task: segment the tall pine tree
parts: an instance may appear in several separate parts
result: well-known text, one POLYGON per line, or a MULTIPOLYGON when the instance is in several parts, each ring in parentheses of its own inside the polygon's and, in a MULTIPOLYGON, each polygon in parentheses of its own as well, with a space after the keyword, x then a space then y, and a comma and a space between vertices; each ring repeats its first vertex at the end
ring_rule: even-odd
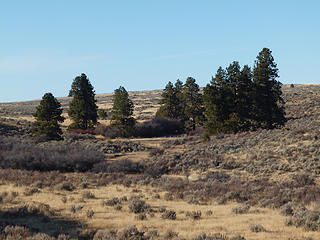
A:
POLYGON ((68 113, 70 118, 74 122, 68 128, 85 129, 92 128, 97 122, 98 115, 97 112, 97 107, 93 87, 90 82, 86 75, 83 72, 81 75, 76 77, 73 82, 71 89, 69 92, 69 96, 73 98, 70 104, 68 113))
POLYGON ((33 115, 36 120, 34 123, 32 131, 37 136, 45 135, 47 140, 62 140, 62 131, 59 125, 59 122, 63 122, 65 118, 61 116, 62 112, 61 105, 54 96, 50 93, 45 93, 40 102, 39 106, 37 106, 36 111, 33 115))
POLYGON ((252 77, 252 73, 251 68, 247 65, 245 65, 242 69, 236 84, 236 88, 235 103, 234 101, 235 107, 235 111, 237 114, 239 118, 239 127, 238 125, 239 130, 243 131, 248 130, 250 129, 252 125, 253 99, 253 93, 252 86, 253 88, 252 77))
POLYGON ((254 105, 253 114, 253 118, 255 122, 256 127, 271 129, 275 127, 283 126, 286 120, 285 116, 284 105, 284 101, 282 97, 281 83, 276 79, 279 77, 277 65, 274 61, 271 50, 267 48, 263 48, 263 50, 259 54, 255 63, 253 71, 253 107, 254 105))
POLYGON ((227 71, 219 67, 216 74, 212 79, 210 84, 207 85, 204 89, 203 99, 204 103, 206 120, 205 127, 210 134, 221 132, 230 132, 230 127, 228 122, 230 117, 233 112, 233 97, 230 81, 228 77, 227 71))
POLYGON ((202 95, 201 95, 199 87, 194 78, 190 77, 188 77, 183 87, 182 91, 183 95, 184 115, 186 120, 186 124, 187 128, 194 130, 195 130, 197 124, 201 125, 204 120, 203 109, 202 95))
POLYGON ((133 117, 134 104, 133 103, 129 98, 129 94, 128 93, 124 87, 120 86, 119 88, 114 91, 113 102, 112 114, 111 123, 111 127, 113 127, 117 128, 118 132, 121 137, 129 137, 133 135, 134 133, 135 120, 133 117))
POLYGON ((156 113, 156 117, 163 117, 171 119, 178 119, 180 120, 186 118, 183 114, 184 110, 183 102, 182 98, 183 96, 182 92, 183 84, 180 80, 177 80, 174 86, 173 83, 169 81, 162 93, 161 96, 162 98, 160 102, 161 106, 160 107, 156 113))

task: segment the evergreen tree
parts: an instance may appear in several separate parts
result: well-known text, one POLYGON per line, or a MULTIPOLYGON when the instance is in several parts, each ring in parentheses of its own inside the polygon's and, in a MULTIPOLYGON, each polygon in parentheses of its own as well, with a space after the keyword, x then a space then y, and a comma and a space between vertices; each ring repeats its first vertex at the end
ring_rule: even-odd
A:
POLYGON ((133 116, 134 105, 133 103, 129 98, 129 97, 128 93, 124 87, 120 86, 119 88, 114 91, 113 104, 112 112, 111 125, 112 127, 116 127, 118 129, 120 136, 124 137, 128 137, 133 135, 134 132, 135 120, 132 116, 133 116))
POLYGON ((230 81, 228 79, 227 71, 221 68, 223 67, 219 67, 216 74, 212 79, 210 84, 207 85, 204 89, 203 99, 204 103, 205 111, 205 115, 207 120, 205 124, 205 127, 210 134, 221 132, 226 132, 230 131, 228 121, 230 117, 233 112, 233 108, 232 103, 233 97, 230 85, 230 81))
POLYGON ((97 113, 97 107, 93 87, 90 82, 86 75, 83 72, 81 75, 76 77, 73 82, 71 89, 69 92, 69 96, 73 98, 70 104, 68 113, 73 122, 68 128, 86 129, 91 128, 97 123, 98 114, 97 113))
POLYGON ((253 107, 252 108, 253 100, 253 92, 252 73, 251 68, 247 65, 245 65, 242 69, 236 84, 236 88, 235 103, 234 101, 235 107, 235 113, 236 111, 238 118, 239 116, 239 124, 238 129, 242 131, 244 131, 248 130, 252 127, 252 123, 253 107))
POLYGON ((183 110, 184 109, 183 102, 182 98, 183 98, 182 90, 183 88, 183 83, 179 80, 177 80, 174 86, 169 80, 169 82, 161 94, 162 98, 160 102, 161 105, 156 114, 156 117, 163 117, 171 119, 184 119, 183 110))
POLYGON ((229 82, 232 95, 228 101, 230 101, 230 105, 229 108, 232 113, 229 116, 229 121, 231 121, 233 126, 229 125, 233 132, 244 131, 249 129, 251 124, 252 102, 252 75, 251 70, 246 64, 241 71, 240 66, 238 62, 234 61, 227 69, 228 82, 229 82))
POLYGON ((255 63, 253 71, 253 92, 254 98, 253 104, 254 108, 253 112, 254 114, 253 118, 256 124, 256 127, 260 127, 270 129, 276 127, 283 126, 286 120, 285 116, 284 105, 284 101, 282 97, 281 83, 276 79, 279 77, 278 73, 278 69, 276 64, 272 55, 272 51, 267 48, 263 48, 263 50, 259 54, 255 63))
POLYGON ((184 85, 183 86, 182 92, 182 96, 184 107, 184 115, 186 118, 186 125, 191 129, 195 130, 197 124, 201 124, 202 123, 204 119, 202 101, 202 95, 201 95, 199 87, 194 78, 190 77, 188 77, 184 85))
POLYGON ((62 140, 62 131, 58 123, 64 121, 64 117, 61 116, 62 112, 61 105, 54 96, 50 93, 46 93, 42 98, 38 107, 37 105, 36 111, 33 115, 36 120, 34 123, 32 131, 36 136, 45 135, 48 140, 62 140))

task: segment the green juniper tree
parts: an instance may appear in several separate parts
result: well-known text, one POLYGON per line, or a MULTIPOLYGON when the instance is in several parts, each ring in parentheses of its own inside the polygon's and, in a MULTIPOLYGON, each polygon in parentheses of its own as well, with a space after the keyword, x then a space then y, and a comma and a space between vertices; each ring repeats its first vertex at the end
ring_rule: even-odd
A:
POLYGON ((202 96, 199 87, 194 78, 190 77, 188 77, 184 85, 183 86, 182 93, 182 97, 184 109, 183 110, 185 118, 186 125, 189 129, 195 130, 197 124, 201 125, 204 119, 203 111, 203 107, 202 96))
POLYGON ((117 128, 118 131, 120 136, 124 137, 128 137, 133 135, 134 133, 135 120, 133 117, 134 104, 133 103, 129 98, 129 97, 128 93, 124 87, 120 86, 119 88, 114 91, 113 104, 111 122, 110 124, 112 128, 113 127, 117 128))
POLYGON ((50 93, 45 93, 40 102, 39 106, 37 106, 36 111, 33 115, 36 120, 34 123, 32 131, 33 131, 34 135, 38 136, 45 135, 48 140, 62 140, 62 131, 59 125, 59 122, 63 122, 65 118, 61 116, 62 112, 61 105, 54 96, 50 93))
POLYGON ((69 92, 69 97, 73 97, 73 98, 70 104, 68 114, 73 122, 68 128, 85 129, 92 128, 97 122, 98 115, 97 112, 97 107, 93 87, 90 82, 86 75, 83 72, 81 75, 76 77, 73 82, 71 89, 69 92))
POLYGON ((279 77, 277 65, 274 61, 271 50, 267 48, 263 48, 263 49, 259 54, 255 63, 253 71, 253 118, 255 122, 256 127, 271 129, 271 128, 283 126, 286 120, 285 116, 284 105, 284 101, 282 97, 281 83, 276 79, 279 77))

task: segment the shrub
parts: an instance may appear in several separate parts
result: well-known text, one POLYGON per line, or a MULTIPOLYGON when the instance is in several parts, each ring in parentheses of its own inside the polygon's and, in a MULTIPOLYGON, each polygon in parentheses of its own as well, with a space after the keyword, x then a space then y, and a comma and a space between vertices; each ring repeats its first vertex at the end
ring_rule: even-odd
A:
POLYGON ((82 198, 92 199, 96 197, 95 196, 92 192, 88 191, 84 191, 82 194, 82 198))
POLYGON ((5 238, 9 240, 12 239, 21 239, 29 237, 32 235, 28 228, 21 226, 11 226, 9 225, 5 227, 3 231, 6 235, 7 237, 5 238))
POLYGON ((88 218, 92 218, 94 214, 94 212, 91 208, 90 210, 87 210, 86 215, 88 218))
POLYGON ((70 207, 70 211, 71 213, 75 213, 76 212, 76 208, 75 205, 71 205, 70 207))
POLYGON ((118 204, 114 206, 114 209, 120 211, 122 209, 122 205, 120 204, 118 204))
POLYGON ((182 121, 163 118, 154 118, 154 119, 141 123, 137 123, 135 127, 135 136, 138 137, 147 137, 145 138, 154 137, 160 137, 174 135, 184 133, 184 125, 182 121))
POLYGON ((118 128, 112 126, 108 126, 101 124, 99 124, 96 128, 94 132, 96 134, 101 135, 108 138, 115 138, 120 136, 120 132, 118 128))
POLYGON ((167 209, 163 206, 159 207, 159 210, 157 210, 161 213, 164 213, 166 210, 167 209))
POLYGON ((130 211, 134 213, 142 213, 148 210, 149 208, 150 210, 150 206, 146 204, 146 202, 142 200, 136 199, 132 199, 129 204, 128 206, 130 211))
POLYGON ((292 216, 294 214, 294 210, 293 205, 292 203, 288 203, 284 205, 281 209, 280 213, 285 216, 292 216))
POLYGON ((34 194, 39 192, 39 189, 35 188, 26 188, 23 193, 25 196, 30 196, 34 194))
POLYGON ((120 204, 120 202, 119 198, 115 197, 106 201, 103 201, 103 205, 110 206, 117 206, 115 205, 120 204))
POLYGON ((256 233, 260 232, 264 232, 267 230, 260 224, 252 224, 251 226, 250 224, 250 229, 252 232, 256 232, 256 233))
POLYGON ((232 212, 236 214, 243 214, 248 213, 249 209, 250 209, 250 205, 246 205, 242 206, 239 206, 232 208, 232 212))
POLYGON ((98 113, 99 119, 100 119, 104 120, 108 118, 108 113, 106 109, 98 109, 98 113))
POLYGON ((320 231, 320 213, 316 211, 311 211, 303 207, 298 207, 300 208, 295 208, 294 211, 293 215, 290 219, 286 220, 286 225, 290 226, 291 225, 298 227, 303 227, 305 230, 310 231, 308 230, 315 231, 320 231))
POLYGON ((178 236, 180 234, 171 230, 169 230, 163 235, 163 239, 165 240, 176 239, 178 236))
POLYGON ((314 179, 310 174, 306 173, 299 173, 301 174, 296 174, 292 175, 292 178, 295 182, 297 186, 299 186, 303 187, 309 185, 315 185, 315 183, 314 179))
POLYGON ((60 190, 72 191, 76 188, 75 187, 71 182, 63 182, 59 184, 56 186, 56 189, 62 191, 60 190))
POLYGON ((62 202, 65 203, 67 202, 67 197, 65 196, 64 195, 61 199, 62 202))
POLYGON ((176 212, 172 210, 168 210, 164 212, 161 216, 163 219, 167 219, 174 220, 176 219, 176 212))
POLYGON ((93 240, 116 240, 117 236, 117 232, 113 230, 98 230, 95 234, 93 238, 93 240))
POLYGON ((70 236, 68 235, 63 234, 59 234, 57 240, 70 240, 70 236))
POLYGON ((207 212, 206 210, 206 216, 210 216, 214 213, 213 212, 212 210, 208 210, 207 212))
POLYGON ((152 149, 149 153, 150 156, 153 157, 151 156, 156 156, 163 155, 164 151, 163 149, 152 149))
POLYGON ((140 173, 143 171, 144 167, 143 165, 137 162, 134 162, 128 159, 123 159, 121 160, 113 161, 112 163, 100 162, 102 163, 95 164, 94 168, 92 170, 95 172, 101 172, 112 173, 121 172, 127 174, 131 174, 140 173))
POLYGON ((201 211, 192 211, 190 214, 190 218, 194 220, 199 220, 200 219, 202 214, 201 211))
POLYGON ((153 240, 158 239, 159 239, 159 234, 157 230, 150 230, 148 231, 147 231, 145 235, 147 239, 153 240))
POLYGON ((136 221, 137 220, 146 220, 147 218, 146 214, 145 213, 141 213, 135 216, 136 221))
POLYGON ((82 172, 91 170, 94 164, 100 162, 104 161, 104 155, 96 150, 80 145, 53 142, 40 145, 36 145, 33 141, 14 138, 5 138, 0 136, 0 144, 1 148, 0 155, 0 167, 3 168, 22 169, 29 170, 48 171, 57 170, 63 172, 82 172))
POLYGON ((231 237, 230 240, 246 240, 243 236, 239 235, 238 235, 231 237))
MULTIPOLYGON (((202 233, 197 236, 191 239, 194 240, 227 240, 228 238, 226 236, 219 233, 217 233, 213 235, 207 235, 206 233, 202 233)), ((230 240, 232 239, 233 240, 246 240, 243 238, 235 239, 231 238, 230 240)))
POLYGON ((139 232, 136 226, 131 226, 125 229, 120 232, 119 232, 118 236, 118 240, 146 240, 146 238, 144 236, 144 232, 139 232))
POLYGON ((170 193, 165 193, 164 198, 166 201, 173 201, 174 200, 174 196, 170 193))

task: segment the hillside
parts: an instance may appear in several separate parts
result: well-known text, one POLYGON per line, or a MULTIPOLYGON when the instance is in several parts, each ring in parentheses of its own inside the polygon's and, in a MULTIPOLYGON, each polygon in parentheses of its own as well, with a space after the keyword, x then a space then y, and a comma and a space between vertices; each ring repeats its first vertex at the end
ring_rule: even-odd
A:
MULTIPOLYGON (((30 126, 27 122, 39 101, 8 103, 0 104, 2 123, 13 137, 0 137, 0 191, 1 195, 0 214, 1 231, 8 225, 21 224, 29 229, 26 234, 33 235, 36 231, 55 237, 60 233, 68 234, 75 239, 131 239, 176 239, 298 239, 320 239, 320 184, 319 180, 320 168, 320 85, 284 85, 283 90, 288 120, 284 128, 234 134, 221 134, 214 136, 207 142, 202 142, 202 132, 174 137, 143 139, 117 139, 113 140, 87 135, 66 134, 63 142, 56 142, 36 144, 24 134, 23 128, 30 126), (91 166, 85 165, 86 169, 81 168, 84 161, 92 162, 91 166)), ((158 106, 161 91, 129 92, 135 104, 135 116, 139 116, 139 120, 151 119, 158 106)), ((111 106, 112 96, 108 94, 97 95, 98 106, 109 110, 111 106)), ((62 106, 66 109, 70 98, 61 98, 62 106)))

